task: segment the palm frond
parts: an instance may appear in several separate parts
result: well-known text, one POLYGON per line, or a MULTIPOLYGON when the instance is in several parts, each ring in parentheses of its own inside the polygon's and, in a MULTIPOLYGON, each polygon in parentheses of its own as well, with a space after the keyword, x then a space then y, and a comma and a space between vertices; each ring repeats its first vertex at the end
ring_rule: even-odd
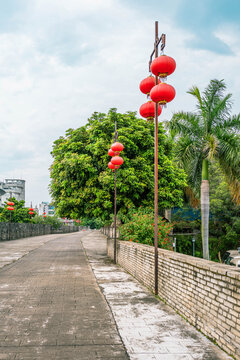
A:
POLYGON ((222 98, 225 90, 226 88, 226 86, 223 80, 212 79, 206 89, 204 90, 203 95, 203 100, 208 104, 208 108, 211 109, 213 104, 220 98, 222 98))
POLYGON ((225 131, 221 128, 221 129, 217 128, 216 131, 216 135, 219 141, 217 154, 216 155, 217 159, 218 158, 225 162, 223 163, 229 164, 233 167, 237 167, 240 162, 240 139, 239 135, 235 134, 234 133, 225 131))
POLYGON ((195 114, 186 112, 178 112, 173 115, 171 120, 167 123, 167 126, 171 133, 173 137, 190 136, 200 136, 202 132, 201 126, 202 122, 200 118, 195 114))
POLYGON ((203 108, 203 104, 200 92, 198 87, 196 86, 194 86, 188 90, 187 93, 194 96, 197 100, 198 102, 197 107, 200 111, 202 113, 204 109, 203 108))
POLYGON ((196 153, 197 153, 201 152, 199 148, 200 144, 195 141, 190 137, 187 136, 179 138, 179 139, 176 145, 176 156, 178 160, 181 164, 183 168, 186 168, 187 164, 191 163, 195 159, 196 153))
POLYGON ((235 115, 224 120, 222 124, 222 128, 231 132, 233 132, 235 133, 240 131, 240 114, 236 115, 235 115))
POLYGON ((222 159, 220 159, 219 162, 220 165, 223 173, 224 173, 226 181, 227 181, 233 201, 238 205, 240 205, 240 161, 237 168, 236 167, 232 167, 231 164, 227 163, 222 159))
POLYGON ((203 150, 205 153, 208 160, 212 161, 216 155, 218 150, 219 141, 217 137, 216 136, 212 134, 208 134, 205 140, 205 144, 204 145, 203 150))
POLYGON ((215 79, 210 81, 209 85, 208 85, 203 94, 203 102, 205 126, 206 133, 210 131, 212 126, 213 121, 219 120, 224 114, 228 115, 231 107, 231 103, 230 101, 231 93, 224 97, 224 93, 226 86, 223 80, 217 80, 215 79))
POLYGON ((212 124, 213 126, 213 128, 218 125, 223 123, 229 116, 230 115, 231 103, 230 99, 231 95, 230 93, 223 98, 221 98, 217 99, 210 113, 209 112, 208 132, 211 132, 212 128, 212 124))

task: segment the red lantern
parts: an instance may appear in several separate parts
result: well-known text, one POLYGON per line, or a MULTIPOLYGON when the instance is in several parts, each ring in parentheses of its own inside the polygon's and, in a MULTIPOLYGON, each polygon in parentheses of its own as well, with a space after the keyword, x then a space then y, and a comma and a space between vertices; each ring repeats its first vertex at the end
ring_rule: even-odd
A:
POLYGON ((32 215, 35 213, 33 211, 29 211, 29 214, 32 215))
MULTIPOLYGON (((155 78, 152 76, 150 76, 141 81, 139 87, 141 92, 145 94, 149 95, 149 94, 151 90, 155 85, 155 78)), ((159 83, 160 83, 159 79, 158 82, 159 83)))
POLYGON ((171 57, 165 55, 161 55, 152 61, 151 68, 151 70, 153 74, 162 78, 164 78, 173 73, 176 67, 176 63, 174 59, 171 57))
POLYGON ((123 160, 120 156, 116 156, 112 158, 111 161, 112 164, 115 165, 116 168, 118 169, 120 166, 121 165, 123 164, 123 160))
POLYGON ((108 155, 112 157, 113 156, 115 155, 115 152, 111 149, 108 150, 108 155))
POLYGON ((14 202, 7 202, 7 205, 14 206, 14 202))
POLYGON ((33 208, 29 208, 29 211, 33 212, 31 211, 35 210, 33 208))
POLYGON ((118 142, 114 142, 116 143, 112 144, 111 149, 115 154, 116 155, 118 155, 123 149, 124 148, 122 144, 118 142))
POLYGON ((14 207, 10 206, 9 207, 8 205, 7 210, 12 211, 14 210, 14 207))
POLYGON ((108 165, 109 169, 115 170, 115 166, 116 165, 112 164, 112 162, 109 162, 108 165))
POLYGON ((160 83, 160 84, 153 87, 150 93, 150 96, 153 101, 160 104, 161 105, 163 105, 173 100, 175 96, 175 89, 171 85, 164 83, 160 83))
MULTIPOLYGON (((152 120, 155 116, 155 103, 152 101, 147 101, 149 102, 142 104, 139 110, 140 114, 140 115, 148 120, 152 120)), ((158 104, 158 116, 160 115, 162 110, 160 106, 158 104)))

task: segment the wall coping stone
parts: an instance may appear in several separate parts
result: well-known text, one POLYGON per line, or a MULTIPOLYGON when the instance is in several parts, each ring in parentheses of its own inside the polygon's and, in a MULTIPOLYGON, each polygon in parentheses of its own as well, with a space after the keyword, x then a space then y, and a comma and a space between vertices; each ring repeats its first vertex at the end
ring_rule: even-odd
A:
MULTIPOLYGON (((159 248, 157 253, 161 254, 161 257, 165 257, 172 260, 176 261, 180 261, 186 263, 195 267, 199 268, 219 274, 225 276, 231 277, 231 278, 240 280, 240 269, 234 267, 230 265, 223 264, 199 258, 194 257, 189 255, 178 253, 164 249, 159 248)), ((128 246, 135 247, 145 248, 149 251, 154 252, 154 247, 150 245, 142 244, 128 241, 118 240, 119 243, 123 243, 128 246)))

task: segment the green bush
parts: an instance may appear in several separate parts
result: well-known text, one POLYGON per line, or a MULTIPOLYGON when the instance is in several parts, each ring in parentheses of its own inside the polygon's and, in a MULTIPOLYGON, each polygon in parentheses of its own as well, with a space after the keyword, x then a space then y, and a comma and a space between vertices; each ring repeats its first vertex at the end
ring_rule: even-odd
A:
POLYGON ((36 224, 44 224, 51 225, 54 229, 58 229, 63 225, 59 218, 55 216, 46 216, 45 218, 42 216, 35 216, 32 221, 36 224))
MULTIPOLYGON (((141 207, 137 209, 131 208, 128 213, 122 219, 125 223, 120 228, 120 236, 122 240, 136 242, 149 245, 154 245, 154 214, 152 209, 148 208, 143 208, 141 207)), ((172 250, 172 240, 168 236, 172 229, 172 225, 161 218, 163 217, 158 217, 158 246, 165 249, 172 250)))
POLYGON ((82 218, 79 225, 85 226, 89 226, 91 230, 92 229, 99 229, 104 226, 104 224, 102 220, 100 219, 102 218, 82 218))

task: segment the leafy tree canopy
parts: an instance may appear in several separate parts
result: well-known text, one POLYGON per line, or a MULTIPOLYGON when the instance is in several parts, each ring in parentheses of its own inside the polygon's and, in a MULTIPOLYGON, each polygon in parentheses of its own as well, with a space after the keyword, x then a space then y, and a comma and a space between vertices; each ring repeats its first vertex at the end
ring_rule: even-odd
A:
MULTIPOLYGON (((124 146, 123 157, 125 162, 117 172, 118 211, 126 212, 128 206, 152 206, 154 195, 154 125, 136 117, 135 112, 128 112, 124 114, 117 113, 115 109, 111 109, 107 114, 94 112, 86 125, 75 130, 71 129, 67 130, 65 137, 61 137, 54 142, 52 154, 53 158, 53 163, 51 167, 51 181, 50 190, 59 215, 71 218, 79 218, 84 217, 91 218, 96 217, 107 221, 113 212, 114 186, 114 175, 108 167, 109 158, 108 151, 113 141, 115 119, 117 123, 119 140, 124 146)), ((185 185, 185 174, 172 163, 172 145, 167 138, 161 125, 159 129, 159 208, 168 208, 172 206, 180 206, 182 202, 182 189, 185 185)))

